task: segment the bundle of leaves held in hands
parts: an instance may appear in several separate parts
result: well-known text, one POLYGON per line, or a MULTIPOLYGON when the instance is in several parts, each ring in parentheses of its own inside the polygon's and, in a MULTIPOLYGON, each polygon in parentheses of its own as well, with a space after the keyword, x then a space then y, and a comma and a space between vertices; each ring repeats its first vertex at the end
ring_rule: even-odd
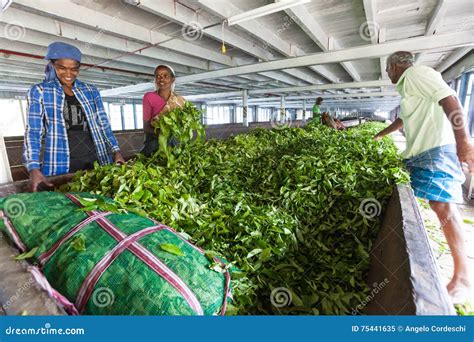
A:
MULTIPOLYGON (((237 271, 232 274, 233 300, 231 312, 242 314, 348 314, 364 300, 370 291, 366 283, 369 266, 369 252, 381 225, 382 213, 364 215, 360 205, 365 199, 379 204, 382 209, 387 202, 395 184, 408 181, 408 175, 403 169, 394 144, 390 137, 378 142, 371 137, 385 125, 376 123, 369 123, 353 129, 338 131, 315 124, 304 127, 267 130, 261 129, 224 140, 199 141, 182 145, 178 154, 171 148, 165 154, 159 153, 148 159, 140 156, 125 165, 98 167, 75 178, 67 190, 91 192, 113 197, 120 207, 142 212, 180 231, 195 243, 233 263, 237 271), (172 164, 166 162, 168 152, 175 158, 172 164)), ((180 129, 179 135, 191 138, 191 133, 180 129)), ((190 124, 179 127, 196 127, 190 124)))
POLYGON ((201 118, 201 113, 191 102, 186 102, 183 107, 178 107, 160 115, 158 120, 153 122, 154 127, 158 132, 158 140, 159 146, 158 153, 167 160, 168 164, 173 163, 175 155, 180 153, 182 147, 192 141, 196 132, 197 140, 201 140, 205 136, 205 132, 200 122, 201 118), (172 154, 169 146, 170 142, 178 143, 178 147, 176 145, 172 154))

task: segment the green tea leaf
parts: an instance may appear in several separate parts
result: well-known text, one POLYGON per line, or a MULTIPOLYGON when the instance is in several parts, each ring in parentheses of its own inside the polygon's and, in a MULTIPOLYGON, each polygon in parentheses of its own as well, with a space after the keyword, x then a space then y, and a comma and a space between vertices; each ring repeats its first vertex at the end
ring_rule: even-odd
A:
POLYGON ((183 256, 185 255, 183 251, 176 245, 171 243, 166 243, 164 244, 160 244, 160 248, 165 251, 172 254, 179 256, 183 256))
POLYGON ((76 250, 77 251, 85 251, 86 249, 85 239, 84 235, 80 234, 73 239, 70 244, 72 248, 76 250))
POLYGON ((253 249, 250 253, 247 254, 247 258, 251 258, 256 255, 262 252, 262 249, 258 248, 257 249, 253 249))
POLYGON ((34 247, 34 248, 27 252, 25 252, 21 254, 14 257, 14 260, 23 260, 32 258, 34 256, 38 249, 38 247, 34 247))

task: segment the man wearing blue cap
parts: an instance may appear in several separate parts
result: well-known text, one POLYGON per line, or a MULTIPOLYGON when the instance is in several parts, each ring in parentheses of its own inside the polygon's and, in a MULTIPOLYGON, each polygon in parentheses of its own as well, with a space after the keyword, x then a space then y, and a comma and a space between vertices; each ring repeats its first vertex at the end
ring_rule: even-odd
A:
POLYGON ((96 87, 82 82, 77 79, 79 72, 81 57, 81 51, 74 46, 61 42, 54 42, 48 46, 47 54, 44 59, 50 60, 45 71, 45 78, 42 83, 34 85, 28 92, 28 102, 27 123, 24 142, 23 162, 30 175, 31 190, 36 191, 40 183, 52 186, 44 177, 93 168, 94 160, 103 165, 113 162, 120 163, 124 162, 116 139, 112 132, 108 118, 105 112, 100 94, 96 87), (45 142, 43 161, 40 160, 42 137, 45 142))

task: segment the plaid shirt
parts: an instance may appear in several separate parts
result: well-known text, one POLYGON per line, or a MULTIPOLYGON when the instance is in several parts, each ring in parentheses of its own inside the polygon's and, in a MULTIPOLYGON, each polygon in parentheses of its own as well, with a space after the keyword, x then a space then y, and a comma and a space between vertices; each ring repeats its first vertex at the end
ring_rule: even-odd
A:
MULTIPOLYGON (((28 106, 27 123, 24 142, 23 163, 27 170, 40 169, 45 176, 65 174, 69 171, 69 149, 68 136, 63 115, 63 106, 65 99, 64 92, 59 80, 55 80, 34 85, 28 92, 28 106), (45 145, 43 163, 40 162, 41 141, 45 138, 45 145)), ((75 96, 83 107, 88 125, 96 150, 99 162, 102 165, 113 162, 110 154, 120 150, 116 139, 112 132, 108 117, 105 111, 99 91, 93 86, 76 80, 72 89, 75 96)))

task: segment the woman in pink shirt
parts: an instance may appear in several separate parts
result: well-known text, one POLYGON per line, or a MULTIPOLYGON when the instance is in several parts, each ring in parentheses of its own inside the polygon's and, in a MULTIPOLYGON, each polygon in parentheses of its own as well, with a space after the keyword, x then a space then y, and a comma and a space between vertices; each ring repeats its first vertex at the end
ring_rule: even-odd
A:
POLYGON ((155 79, 156 91, 146 93, 143 98, 143 126, 145 134, 145 145, 141 152, 147 157, 152 155, 158 148, 158 138, 152 125, 152 121, 158 120, 161 115, 174 108, 183 106, 185 102, 184 98, 176 94, 174 91, 175 74, 173 69, 167 65, 159 65, 154 71, 155 79))

